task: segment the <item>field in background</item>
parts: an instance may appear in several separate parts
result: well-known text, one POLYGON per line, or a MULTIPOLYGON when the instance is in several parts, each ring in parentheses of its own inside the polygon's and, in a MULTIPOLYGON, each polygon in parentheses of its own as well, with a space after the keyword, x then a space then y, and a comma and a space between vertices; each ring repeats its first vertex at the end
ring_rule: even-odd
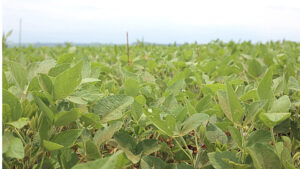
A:
POLYGON ((253 44, 249 41, 240 43, 215 41, 208 44, 156 45, 139 42, 128 47, 124 45, 80 46, 67 45, 54 47, 3 47, 3 67, 2 71, 3 81, 2 125, 3 129, 3 168, 22 168, 102 169, 112 168, 173 169, 205 168, 228 169, 235 168, 244 169, 252 168, 271 169, 278 168, 291 169, 300 167, 300 43, 286 41, 253 44))

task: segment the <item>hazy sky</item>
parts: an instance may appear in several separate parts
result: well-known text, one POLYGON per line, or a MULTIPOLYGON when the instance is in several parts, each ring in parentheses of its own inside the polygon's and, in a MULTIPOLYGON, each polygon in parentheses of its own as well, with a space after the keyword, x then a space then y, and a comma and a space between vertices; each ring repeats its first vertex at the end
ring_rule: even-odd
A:
POLYGON ((194 42, 205 43, 218 38, 225 41, 232 40, 251 40, 255 42, 259 41, 278 40, 286 39, 300 42, 300 4, 299 0, 190 0, 179 1, 173 0, 150 0, 146 1, 138 0, 32 0, 2 0, 2 17, 3 31, 15 30, 9 41, 14 42, 18 42, 19 27, 19 21, 22 17, 22 42, 70 42, 87 43, 91 42, 108 43, 126 43, 126 31, 129 31, 129 40, 132 42, 143 39, 147 42, 166 43, 172 43, 175 41, 179 43, 188 42, 194 42))

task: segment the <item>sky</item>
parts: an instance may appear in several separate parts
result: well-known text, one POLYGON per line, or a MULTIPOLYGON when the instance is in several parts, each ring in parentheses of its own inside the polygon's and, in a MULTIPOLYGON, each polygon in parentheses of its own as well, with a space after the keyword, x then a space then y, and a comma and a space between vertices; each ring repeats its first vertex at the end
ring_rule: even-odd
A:
POLYGON ((12 29, 14 34, 7 41, 14 42, 18 42, 19 32, 19 23, 22 18, 22 43, 61 43, 65 42, 82 43, 113 43, 117 44, 126 43, 126 32, 129 32, 129 42, 135 42, 138 40, 155 43, 172 43, 176 41, 178 43, 193 43, 196 41, 199 43, 206 43, 218 39, 225 41, 233 40, 238 41, 250 40, 254 42, 263 42, 273 40, 290 40, 300 42, 300 0, 183 0, 153 0, 149 1, 139 0, 28 0, 2 0, 2 21, 3 31, 6 32, 12 29))

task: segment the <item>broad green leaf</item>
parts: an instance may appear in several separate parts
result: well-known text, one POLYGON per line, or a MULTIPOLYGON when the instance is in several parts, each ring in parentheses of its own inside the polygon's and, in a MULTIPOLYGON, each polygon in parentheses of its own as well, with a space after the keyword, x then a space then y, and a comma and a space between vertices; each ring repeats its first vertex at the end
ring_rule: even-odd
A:
POLYGON ((191 131, 195 129, 201 125, 201 124, 207 120, 208 120, 209 116, 207 114, 201 113, 198 113, 194 114, 189 117, 183 122, 181 132, 180 130, 180 135, 183 136, 187 134, 191 131))
POLYGON ((70 53, 62 55, 57 58, 57 64, 70 63, 72 62, 74 55, 75 54, 68 54, 70 53))
POLYGON ((81 129, 70 129, 72 130, 68 130, 61 132, 54 136, 54 137, 51 141, 56 143, 59 144, 63 145, 65 147, 69 147, 73 145, 76 141, 79 136, 81 135, 82 131, 81 129))
POLYGON ((106 122, 118 119, 122 117, 123 116, 123 112, 134 102, 134 99, 132 97, 123 95, 112 95, 114 96, 109 96, 103 99, 102 99, 95 105, 94 109, 94 113, 98 114, 101 116, 101 120, 102 122, 106 122))
POLYGON ((249 105, 246 105, 247 114, 246 115, 245 124, 247 124, 253 121, 258 113, 262 110, 265 104, 265 101, 259 100, 261 101, 258 101, 254 102, 249 105))
POLYGON ((45 117, 47 116, 42 114, 41 118, 40 116, 39 125, 39 135, 41 140, 48 140, 49 136, 49 131, 52 123, 50 123, 47 117, 45 117))
POLYGON ((28 86, 27 92, 28 91, 40 91, 41 89, 38 78, 38 76, 35 76, 30 82, 28 86))
POLYGON ((197 112, 198 112, 202 113, 200 112, 204 111, 210 107, 211 106, 210 102, 211 104, 211 96, 206 96, 204 97, 197 103, 196 108, 197 112))
POLYGON ((295 90, 296 91, 300 91, 300 87, 299 82, 295 79, 297 78, 295 78, 291 76, 290 75, 288 82, 288 89, 295 90))
POLYGON ((121 152, 122 151, 115 152, 112 156, 96 160, 92 161, 88 161, 88 162, 75 165, 72 169, 114 169, 116 167, 118 156, 121 152))
POLYGON ((190 115, 195 114, 197 113, 196 109, 194 107, 189 101, 190 100, 186 99, 184 100, 187 108, 190 115))
POLYGON ((67 125, 72 122, 77 120, 80 116, 80 112, 79 114, 78 110, 74 109, 73 110, 64 112, 61 112, 55 115, 55 118, 54 123, 56 126, 60 126, 67 125))
POLYGON ((98 129, 102 127, 102 124, 100 123, 99 116, 93 113, 85 113, 81 115, 80 120, 84 125, 84 126, 88 127, 89 126, 93 127, 94 129, 98 129))
POLYGON ((92 142, 94 141, 89 140, 85 143, 86 149, 86 151, 88 160, 92 160, 96 159, 101 158, 101 156, 99 152, 98 153, 98 149, 97 146, 92 142))
POLYGON ((218 96, 219 104, 220 104, 223 111, 226 116, 229 120, 233 121, 231 112, 231 108, 229 102, 228 103, 228 99, 227 95, 228 96, 226 92, 219 90, 218 92, 218 96))
POLYGON ((24 149, 22 141, 18 138, 13 136, 12 133, 4 133, 2 140, 2 144, 3 152, 8 157, 20 159, 24 158, 24 149))
POLYGON ((230 168, 235 169, 250 169, 251 167, 251 165, 247 164, 243 164, 237 163, 225 158, 223 158, 223 162, 224 160, 228 165, 229 163, 230 168))
POLYGON ((208 153, 208 157, 210 161, 210 162, 213 166, 216 169, 231 169, 230 163, 229 165, 225 160, 226 159, 236 163, 238 163, 238 159, 235 154, 236 153, 231 152, 227 152, 225 151, 223 152, 216 152, 208 153))
POLYGON ((161 118, 159 113, 160 112, 155 109, 153 109, 153 113, 145 112, 144 113, 147 117, 154 125, 155 126, 163 133, 170 136, 173 136, 175 127, 176 119, 171 115, 167 115, 164 120, 162 119, 161 118))
POLYGON ((63 151, 62 149, 58 155, 58 161, 60 164, 62 168, 63 169, 69 169, 71 168, 79 162, 79 160, 78 155, 73 151, 75 150, 69 149, 63 149, 63 151))
POLYGON ((159 169, 165 169, 166 165, 166 163, 164 161, 157 157, 153 156, 146 156, 142 158, 141 161, 140 166, 141 164, 141 169, 154 169, 152 168, 159 169))
POLYGON ((274 101, 272 106, 270 110, 268 111, 273 113, 278 112, 289 112, 290 106, 291 108, 291 103, 289 97, 285 95, 285 96, 280 97, 279 99, 274 101))
POLYGON ((291 113, 260 113, 259 117, 262 122, 267 126, 270 128, 272 128, 277 125, 284 121, 285 120, 290 117, 291 113))
POLYGON ((133 162, 134 164, 140 161, 141 156, 142 152, 142 148, 140 145, 138 148, 136 142, 133 137, 128 134, 128 133, 124 131, 120 131, 116 133, 115 132, 114 137, 115 141, 118 143, 118 147, 123 150, 126 154, 127 158, 133 162))
POLYGON ((166 168, 164 169, 196 169, 190 165, 189 165, 182 163, 171 163, 173 164, 168 164, 166 168))
POLYGON ((281 168, 281 163, 279 158, 274 151, 271 146, 270 146, 266 144, 257 143, 252 146, 247 148, 250 155, 253 161, 254 167, 258 169, 268 169, 281 168))
POLYGON ((246 140, 246 146, 249 147, 255 144, 256 143, 268 144, 272 139, 271 133, 269 131, 263 130, 257 130, 252 132, 251 132, 247 139, 246 140))
POLYGON ((252 59, 247 61, 248 69, 248 73, 254 77, 258 77, 262 72, 262 67, 260 63, 255 59, 252 59))
POLYGON ((145 140, 144 140, 139 143, 138 143, 137 147, 142 147, 143 155, 143 156, 145 155, 149 155, 154 152, 158 151, 161 147, 161 145, 159 145, 157 140, 151 139, 147 139, 145 140))
POLYGON ((3 93, 2 94, 3 102, 1 103, 6 104, 8 104, 10 108, 11 116, 11 120, 15 121, 19 119, 21 117, 22 111, 21 105, 18 98, 14 95, 8 91, 4 89, 2 91, 3 93))
POLYGON ((266 73, 263 78, 260 82, 257 89, 258 95, 261 100, 272 100, 274 96, 273 97, 272 84, 272 80, 273 72, 271 68, 269 68, 269 69, 266 73))
POLYGON ((229 129, 229 131, 231 135, 231 136, 237 145, 241 148, 242 148, 242 136, 240 130, 235 127, 231 126, 227 128, 229 129))
POLYGON ((114 133, 118 131, 122 126, 122 122, 118 121, 111 123, 108 127, 99 129, 95 134, 94 138, 93 140, 95 144, 99 147, 100 147, 100 146, 103 142, 107 141, 113 137, 114 133))
POLYGON ((28 118, 21 118, 16 121, 10 122, 6 124, 8 124, 18 129, 20 129, 24 127, 24 126, 28 124, 29 121, 28 118))
POLYGON ((25 68, 20 64, 15 62, 11 62, 10 65, 11 70, 10 68, 10 70, 17 84, 20 88, 20 89, 24 90, 26 85, 27 85, 28 82, 27 77, 27 72, 25 68))
POLYGON ((2 104, 2 123, 6 123, 10 121, 11 121, 11 110, 9 105, 7 104, 2 104))
POLYGON ((2 71, 2 88, 8 90, 8 85, 9 87, 8 82, 4 71, 2 71))
POLYGON ((125 153, 124 152, 122 153, 118 156, 116 167, 116 169, 123 169, 130 165, 131 165, 131 161, 127 158, 125 153))
POLYGON ((68 69, 60 74, 55 78, 54 85, 54 95, 55 99, 59 100, 64 98, 68 96, 74 92, 74 91, 80 83, 81 81, 81 69, 82 71, 83 62, 79 62, 78 64, 68 69))
POLYGON ((244 101, 251 100, 251 99, 255 100, 255 101, 259 99, 257 92, 257 90, 255 89, 251 90, 250 89, 247 93, 243 94, 240 98, 240 100, 244 101))
POLYGON ((43 146, 44 146, 46 150, 51 151, 58 150, 64 148, 64 146, 50 141, 44 140, 43 141, 43 146))
POLYGON ((48 119, 50 123, 52 123, 54 119, 54 115, 51 109, 49 109, 49 108, 39 97, 34 94, 33 96, 35 101, 39 108, 44 114, 45 112, 45 114, 48 119))
POLYGON ((232 84, 227 83, 226 84, 228 99, 231 111, 232 118, 235 123, 237 123, 241 124, 242 119, 244 114, 243 111, 244 113, 243 107, 241 105, 239 100, 238 99, 238 98, 235 93, 231 85, 232 84))
POLYGON ((138 95, 139 91, 139 85, 138 81, 137 81, 133 79, 129 78, 125 81, 124 86, 125 84, 125 94, 129 96, 133 96, 133 97, 138 95))
POLYGON ((53 86, 52 81, 47 75, 43 74, 39 74, 38 78, 41 89, 50 94, 52 94, 53 86))
POLYGON ((102 80, 95 78, 94 78, 84 78, 83 80, 82 78, 81 84, 87 83, 98 82, 102 80))
POLYGON ((57 65, 49 70, 48 75, 54 77, 55 77, 66 70, 70 67, 70 64, 68 63, 63 63, 65 64, 61 64, 57 65))
POLYGON ((73 96, 70 96, 66 97, 67 100, 74 103, 83 105, 88 104, 88 102, 84 100, 80 97, 73 96))
POLYGON ((220 143, 225 144, 227 143, 228 139, 225 133, 219 128, 213 124, 209 123, 206 128, 206 136, 208 140, 212 143, 216 143, 217 139, 220 143))

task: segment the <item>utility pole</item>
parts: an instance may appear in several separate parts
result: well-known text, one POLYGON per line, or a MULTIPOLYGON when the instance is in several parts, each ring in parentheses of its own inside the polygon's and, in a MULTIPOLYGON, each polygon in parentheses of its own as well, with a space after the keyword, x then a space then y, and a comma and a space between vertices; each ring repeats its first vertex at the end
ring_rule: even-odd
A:
POLYGON ((22 33, 22 17, 19 22, 19 47, 21 47, 21 43, 22 33))

